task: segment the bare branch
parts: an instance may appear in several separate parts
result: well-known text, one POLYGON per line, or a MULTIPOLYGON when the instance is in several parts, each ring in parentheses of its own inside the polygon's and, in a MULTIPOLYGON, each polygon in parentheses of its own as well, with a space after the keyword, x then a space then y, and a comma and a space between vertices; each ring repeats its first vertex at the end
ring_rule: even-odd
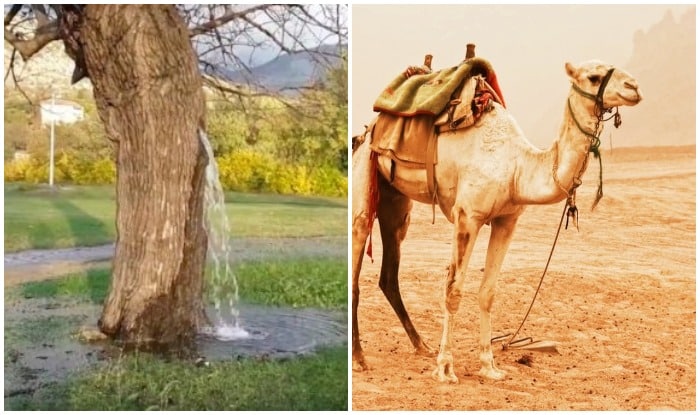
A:
POLYGON ((5 75, 4 80, 5 81, 7 81, 7 79, 10 74, 13 70, 17 51, 15 48, 13 48, 8 67, 8 69, 5 75))
POLYGON ((43 4, 32 4, 31 7, 35 18, 37 22, 37 28, 41 28, 49 25, 49 21, 48 14, 43 4))
POLYGON ((29 39, 23 39, 18 35, 5 28, 4 33, 5 40, 18 50, 22 57, 25 61, 32 57, 36 53, 49 43, 60 39, 57 21, 53 21, 47 25, 37 29, 33 38, 29 39))
POLYGON ((233 11, 228 8, 226 12, 223 15, 208 21, 190 29, 190 38, 201 34, 207 33, 236 19, 246 17, 248 14, 253 13, 259 10, 263 10, 271 6, 266 4, 265 4, 261 4, 241 11, 233 11))
POLYGON ((297 114, 303 116, 310 118, 315 118, 300 110, 298 106, 293 104, 287 100, 282 98, 279 94, 275 94, 266 92, 253 92, 248 89, 238 85, 234 85, 221 80, 218 78, 204 74, 202 77, 204 82, 207 86, 223 95, 226 99, 228 95, 232 95, 240 100, 244 98, 249 98, 266 97, 274 99, 297 114))
POLYGON ((246 16, 242 16, 242 19, 246 21, 250 25, 255 28, 259 31, 267 36, 269 40, 276 44, 282 51, 289 53, 292 51, 284 44, 284 42, 260 24, 252 20, 246 16))
POLYGON ((21 4, 14 4, 8 12, 4 20, 4 26, 5 26, 9 25, 19 11, 21 10, 22 6, 21 4))
POLYGON ((33 106, 32 101, 28 95, 20 85, 18 81, 16 76, 14 63, 16 58, 17 49, 13 47, 13 49, 7 72, 5 76, 5 81, 11 73, 14 84, 17 89, 24 97, 31 106, 33 106))

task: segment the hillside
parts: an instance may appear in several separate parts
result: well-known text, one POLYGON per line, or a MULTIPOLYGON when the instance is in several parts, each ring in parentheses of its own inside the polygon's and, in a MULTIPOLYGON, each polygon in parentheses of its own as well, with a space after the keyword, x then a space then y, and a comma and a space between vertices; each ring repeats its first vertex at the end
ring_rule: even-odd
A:
MULTIPOLYGON (((644 99, 640 104, 632 108, 623 106, 620 110, 623 123, 619 129, 615 129, 611 122, 607 123, 601 138, 606 149, 612 140, 613 147, 684 145, 695 144, 695 98, 696 81, 695 8, 676 18, 669 10, 660 21, 645 30, 639 30, 634 37, 629 61, 619 63, 638 80, 644 99)), ((559 120, 562 109, 558 100, 542 112, 542 116, 523 121, 524 128, 530 137, 553 137, 558 133, 559 121, 553 123, 552 118, 559 120)))
POLYGON ((633 55, 627 65, 630 72, 637 78, 644 94, 644 101, 633 110, 625 111, 623 120, 624 124, 620 133, 614 133, 615 141, 619 135, 625 146, 640 145, 646 146, 659 145, 676 145, 695 144, 696 78, 695 9, 676 19, 668 12, 661 21, 645 32, 641 31, 635 34, 633 55))
MULTIPOLYGON (((281 54, 268 62, 251 69, 250 73, 246 71, 231 71, 224 69, 220 71, 221 76, 234 83, 245 83, 256 84, 273 91, 277 91, 284 88, 297 88, 312 85, 323 79, 328 68, 335 67, 340 63, 339 55, 343 52, 338 45, 323 44, 316 48, 306 51, 289 54, 281 54)), ((342 49, 347 49, 343 45, 342 49)))
MULTIPOLYGON (((338 45, 322 45, 307 52, 302 52, 291 54, 282 54, 261 65, 252 68, 251 73, 238 71, 232 71, 222 68, 218 71, 218 75, 231 82, 237 83, 256 84, 272 91, 276 91, 286 88, 295 88, 312 85, 324 78, 327 68, 337 66, 339 62, 338 53, 338 45)), ((92 88, 89 80, 85 79, 73 86, 70 85, 70 79, 73 69, 73 62, 64 54, 62 42, 53 42, 27 62, 23 62, 18 53, 16 57, 16 73, 18 81, 23 89, 44 95, 49 96, 52 88, 60 93, 78 89, 92 88)), ((7 71, 11 57, 12 49, 5 42, 5 52, 4 70, 7 71)), ((5 81, 5 88, 15 88, 11 75, 5 81)))

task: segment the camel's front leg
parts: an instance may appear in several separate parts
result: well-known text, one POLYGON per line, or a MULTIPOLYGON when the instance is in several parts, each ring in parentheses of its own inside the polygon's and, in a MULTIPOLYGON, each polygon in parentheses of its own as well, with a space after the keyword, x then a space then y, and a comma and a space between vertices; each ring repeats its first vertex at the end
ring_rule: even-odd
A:
POLYGON ((453 244, 453 257, 445 284, 444 299, 442 306, 444 315, 443 330, 437 361, 437 367, 433 373, 433 378, 441 382, 448 382, 457 383, 458 379, 454 372, 454 365, 451 351, 452 345, 452 334, 454 322, 454 317, 458 310, 463 293, 463 286, 465 281, 468 264, 479 230, 482 224, 468 216, 467 212, 460 208, 456 208, 455 221, 455 228, 453 244))
POLYGON ((361 345, 358 321, 359 289, 359 279, 366 241, 371 231, 370 224, 370 189, 372 176, 376 174, 370 159, 371 153, 368 141, 364 141, 355 152, 352 159, 353 165, 352 212, 353 216, 352 223, 352 346, 353 370, 361 371, 367 369, 361 345))
POLYGON ((364 252, 365 243, 369 234, 368 219, 366 212, 362 212, 357 214, 353 219, 352 246, 352 346, 353 370, 358 371, 362 371, 368 368, 363 355, 360 339, 357 310, 358 309, 360 292, 359 287, 359 278, 364 252))
POLYGON ((491 234, 486 259, 484 274, 479 290, 480 324, 480 360, 482 366, 479 373, 482 376, 490 379, 499 380, 505 376, 505 371, 498 369, 495 365, 491 344, 492 331, 491 324, 491 309, 493 304, 498 276, 510 243, 517 220, 517 216, 497 218, 491 222, 491 234))

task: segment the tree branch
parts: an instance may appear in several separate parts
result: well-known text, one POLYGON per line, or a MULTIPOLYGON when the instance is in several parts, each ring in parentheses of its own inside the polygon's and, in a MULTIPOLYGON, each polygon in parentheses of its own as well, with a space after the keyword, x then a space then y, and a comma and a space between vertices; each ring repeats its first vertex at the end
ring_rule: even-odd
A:
POLYGON ((8 12, 4 20, 4 26, 6 26, 10 24, 10 23, 19 11, 21 10, 22 6, 21 4, 14 4, 8 12))
POLYGON ((21 54, 22 58, 26 61, 50 42, 61 39, 60 38, 57 21, 53 21, 44 26, 37 29, 33 38, 29 39, 23 39, 6 28, 4 31, 4 38, 11 45, 21 54))
POLYGON ((192 37, 210 32, 213 29, 220 27, 233 20, 245 17, 246 16, 251 13, 268 8, 271 5, 265 4, 261 4, 241 11, 228 11, 221 16, 201 24, 190 29, 190 37, 192 37))

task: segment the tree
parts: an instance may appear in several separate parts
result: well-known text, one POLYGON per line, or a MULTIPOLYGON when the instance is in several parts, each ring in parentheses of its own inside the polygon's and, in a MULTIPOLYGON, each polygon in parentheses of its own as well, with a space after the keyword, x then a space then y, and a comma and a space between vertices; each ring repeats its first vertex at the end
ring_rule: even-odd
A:
MULTIPOLYGON (((14 5, 5 9, 5 38, 26 61, 51 41, 63 41, 66 53, 76 62, 72 82, 88 77, 92 83, 95 103, 107 136, 115 144, 117 165, 117 237, 110 291, 98 324, 103 333, 126 344, 141 348, 188 345, 199 326, 206 322, 203 299, 203 281, 207 242, 203 219, 204 172, 208 160, 198 133, 205 128, 205 106, 200 68, 214 68, 222 64, 247 67, 245 59, 232 51, 244 45, 254 49, 271 42, 281 52, 304 50, 308 42, 320 41, 322 32, 342 42, 347 35, 340 6, 284 6, 262 5, 249 6, 89 5, 14 5), (21 27, 27 20, 35 23, 29 33, 21 27)), ((240 88, 239 94, 249 94, 252 88, 240 88)))

